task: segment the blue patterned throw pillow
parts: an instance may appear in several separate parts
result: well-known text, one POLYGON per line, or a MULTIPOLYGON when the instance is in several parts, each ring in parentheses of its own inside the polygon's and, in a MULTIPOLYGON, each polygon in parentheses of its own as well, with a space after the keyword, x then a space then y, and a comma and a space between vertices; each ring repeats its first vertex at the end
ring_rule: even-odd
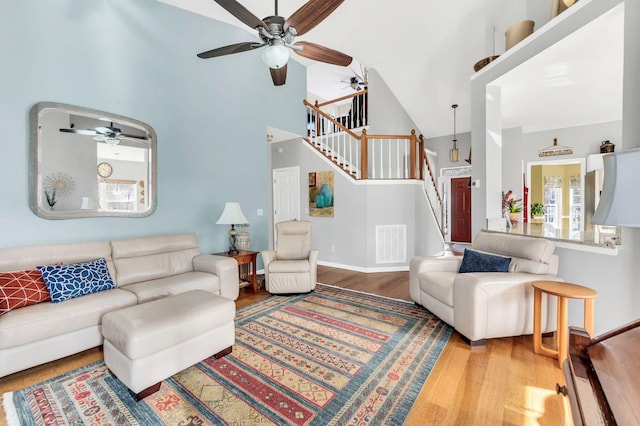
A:
POLYGON ((74 298, 91 293, 117 288, 111 277, 105 259, 101 258, 99 259, 82 263, 45 266, 38 266, 51 297, 51 301, 55 303, 74 298))
POLYGON ((511 258, 487 254, 469 249, 465 249, 462 262, 460 266, 459 273, 476 272, 508 272, 511 258))

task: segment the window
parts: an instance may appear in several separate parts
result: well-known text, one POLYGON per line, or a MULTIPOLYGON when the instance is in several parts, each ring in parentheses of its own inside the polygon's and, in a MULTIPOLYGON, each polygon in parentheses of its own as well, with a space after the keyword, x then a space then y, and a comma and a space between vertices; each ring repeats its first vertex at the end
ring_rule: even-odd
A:
POLYGON ((550 223, 554 225, 560 229, 561 224, 560 221, 560 217, 562 202, 562 188, 546 187, 544 196, 545 198, 544 204, 545 206, 545 222, 550 223))

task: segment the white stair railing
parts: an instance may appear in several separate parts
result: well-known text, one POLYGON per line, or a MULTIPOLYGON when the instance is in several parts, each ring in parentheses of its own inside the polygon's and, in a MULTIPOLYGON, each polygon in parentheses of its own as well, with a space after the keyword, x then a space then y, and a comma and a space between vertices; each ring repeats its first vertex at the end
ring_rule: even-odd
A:
POLYGON ((369 135, 366 128, 362 128, 360 136, 348 128, 331 115, 305 100, 304 103, 307 108, 308 130, 308 142, 355 179, 421 179, 424 183, 424 189, 429 203, 439 228, 444 236, 444 206, 427 153, 424 148, 423 136, 416 137, 415 130, 412 130, 410 135, 369 135))
POLYGON ((424 188, 428 201, 438 225, 438 227, 443 235, 445 234, 444 223, 444 203, 437 186, 436 180, 426 150, 424 150, 424 144, 422 134, 420 137, 421 157, 424 159, 422 168, 423 172, 421 175, 423 176, 424 188))

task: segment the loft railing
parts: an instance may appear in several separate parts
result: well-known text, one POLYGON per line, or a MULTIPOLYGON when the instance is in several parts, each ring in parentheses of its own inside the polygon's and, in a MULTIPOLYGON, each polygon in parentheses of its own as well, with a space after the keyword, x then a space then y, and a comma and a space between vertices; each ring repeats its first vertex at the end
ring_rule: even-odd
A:
POLYGON ((368 88, 342 97, 320 103, 316 100, 315 106, 322 111, 335 119, 344 126, 349 129, 357 129, 368 125, 368 88))
POLYGON ((355 179, 416 179, 420 173, 420 164, 417 157, 417 138, 414 130, 408 135, 369 135, 364 127, 359 134, 348 128, 334 117, 323 111, 317 106, 312 104, 305 100, 304 104, 308 107, 308 134, 310 143, 355 179))
MULTIPOLYGON (((444 206, 430 162, 425 150, 423 135, 417 137, 414 129, 409 135, 368 135, 366 128, 362 128, 358 134, 352 128, 346 127, 350 124, 361 124, 366 122, 340 119, 346 117, 359 116, 359 113, 353 114, 342 111, 342 115, 335 116, 321 109, 353 95, 329 102, 312 104, 307 101, 303 101, 307 107, 308 123, 308 142, 356 180, 373 179, 419 179, 423 181, 425 193, 439 228, 443 232, 444 206)), ((366 96, 363 103, 366 109, 366 96)), ((368 116, 364 110, 363 117, 368 116)))

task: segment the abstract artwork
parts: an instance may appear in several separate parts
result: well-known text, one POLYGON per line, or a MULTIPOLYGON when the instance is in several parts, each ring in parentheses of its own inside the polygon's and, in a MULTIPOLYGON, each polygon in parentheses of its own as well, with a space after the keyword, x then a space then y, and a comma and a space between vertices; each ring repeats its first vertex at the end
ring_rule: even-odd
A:
POLYGON ((334 211, 335 198, 334 193, 334 173, 331 171, 327 171, 323 172, 313 172, 309 173, 309 212, 310 216, 327 217, 334 217, 334 211))

